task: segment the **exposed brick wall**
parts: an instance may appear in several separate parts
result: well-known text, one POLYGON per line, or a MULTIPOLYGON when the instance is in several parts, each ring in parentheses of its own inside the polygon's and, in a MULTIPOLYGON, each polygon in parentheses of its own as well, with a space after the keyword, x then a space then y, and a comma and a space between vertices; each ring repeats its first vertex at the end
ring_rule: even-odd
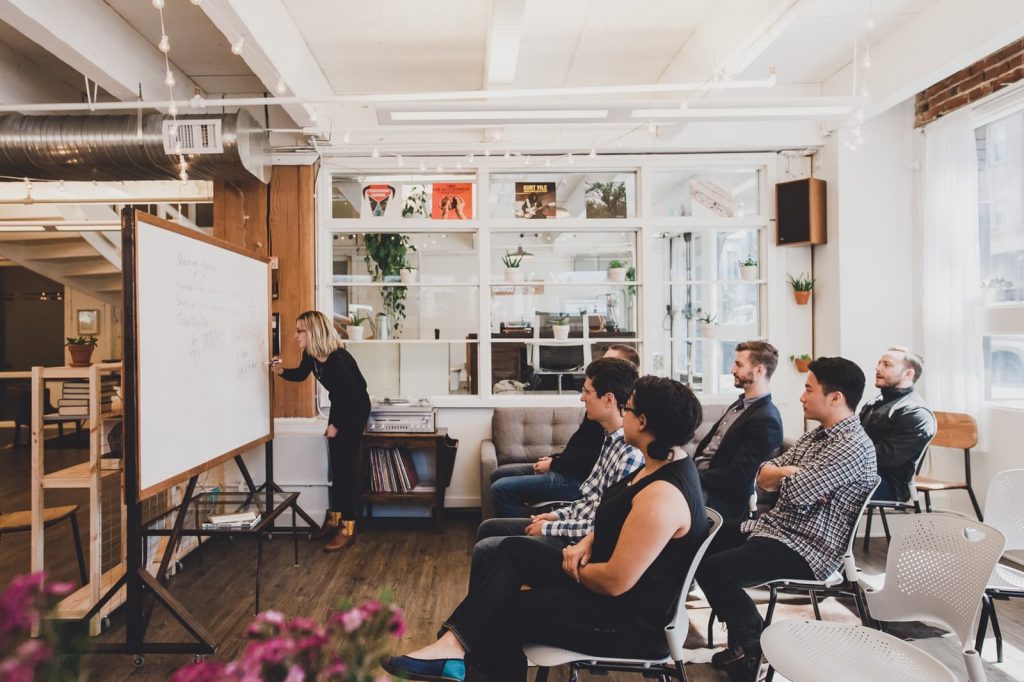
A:
POLYGON ((1010 44, 924 90, 915 96, 915 127, 921 127, 948 113, 977 100, 1003 87, 1024 79, 1024 38, 1010 44))

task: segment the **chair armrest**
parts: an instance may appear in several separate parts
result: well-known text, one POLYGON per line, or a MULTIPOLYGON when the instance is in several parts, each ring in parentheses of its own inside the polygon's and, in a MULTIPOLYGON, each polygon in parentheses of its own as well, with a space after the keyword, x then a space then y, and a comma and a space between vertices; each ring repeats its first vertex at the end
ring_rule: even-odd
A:
POLYGON ((482 519, 486 520, 494 516, 494 512, 493 503, 490 496, 491 475, 497 469, 497 460, 496 451, 493 440, 489 439, 485 439, 481 443, 480 495, 482 519))

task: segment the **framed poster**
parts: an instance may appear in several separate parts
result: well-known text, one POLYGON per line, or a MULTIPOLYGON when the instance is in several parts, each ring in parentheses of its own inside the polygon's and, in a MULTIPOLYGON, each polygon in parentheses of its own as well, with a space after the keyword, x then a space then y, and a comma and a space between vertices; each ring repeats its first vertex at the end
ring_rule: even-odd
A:
POLYGON ((541 219, 552 218, 556 217, 556 182, 515 182, 515 218, 541 219))
POLYGON ((77 325, 78 335, 97 335, 99 332, 99 310, 93 309, 81 309, 77 311, 77 325))

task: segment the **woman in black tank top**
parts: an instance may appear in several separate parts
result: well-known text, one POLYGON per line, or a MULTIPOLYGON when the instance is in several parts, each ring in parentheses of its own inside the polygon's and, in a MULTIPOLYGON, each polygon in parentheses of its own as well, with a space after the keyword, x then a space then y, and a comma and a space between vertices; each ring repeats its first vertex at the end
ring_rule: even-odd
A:
POLYGON ((562 549, 531 537, 510 537, 503 541, 490 574, 462 602, 442 626, 437 642, 408 655, 381 659, 384 669, 400 678, 446 682, 462 682, 467 662, 483 669, 490 680, 525 681, 527 663, 521 647, 524 642, 547 644, 601 657, 662 657, 667 651, 664 629, 673 616, 689 566, 709 528, 696 467, 680 446, 690 440, 701 419, 700 403, 688 388, 670 379, 648 376, 637 380, 631 399, 621 407, 626 441, 643 451, 645 466, 607 489, 595 515, 594 532, 575 545, 562 549))

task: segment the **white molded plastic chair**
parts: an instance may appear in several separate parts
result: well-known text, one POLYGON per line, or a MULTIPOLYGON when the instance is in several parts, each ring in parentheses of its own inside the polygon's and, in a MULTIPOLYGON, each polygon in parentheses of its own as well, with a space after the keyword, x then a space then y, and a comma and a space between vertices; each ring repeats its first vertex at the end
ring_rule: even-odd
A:
MULTIPOLYGON (((851 529, 841 567, 823 580, 793 579, 784 578, 766 582, 756 587, 768 588, 770 593, 768 607, 765 618, 765 626, 771 624, 779 593, 807 593, 811 600, 815 618, 821 620, 818 598, 832 596, 848 596, 852 597, 862 622, 868 625, 868 616, 863 600, 862 590, 858 580, 858 572, 853 553, 853 548, 860 519, 871 498, 881 481, 877 476, 875 483, 865 499, 851 529)), ((714 647, 713 628, 716 615, 712 609, 707 628, 708 647, 714 647)))
POLYGON ((684 644, 689 624, 686 599, 698 567, 704 555, 723 523, 721 515, 710 507, 706 511, 710 526, 708 534, 696 553, 688 569, 679 598, 675 616, 665 628, 665 635, 670 655, 659 659, 606 658, 541 644, 524 644, 523 649, 528 660, 539 667, 535 682, 546 682, 549 668, 565 664, 571 664, 570 682, 577 682, 580 669, 607 671, 637 672, 647 675, 658 673, 663 681, 669 677, 676 677, 682 682, 686 682, 684 667, 684 644))
MULTIPOLYGON (((984 513, 988 524, 1000 530, 1006 537, 1006 551, 1024 549, 1024 468, 999 472, 991 481, 986 498, 984 513)), ((998 662, 1003 662, 1003 643, 993 599, 1024 598, 1024 572, 1006 565, 997 564, 990 579, 983 598, 983 606, 975 642, 976 650, 981 653, 987 628, 987 621, 991 619, 996 641, 998 662)))
MULTIPOLYGON (((939 624, 952 631, 963 645, 969 643, 988 578, 1002 553, 1006 539, 1000 531, 974 520, 950 514, 932 513, 904 517, 894 527, 895 532, 888 553, 884 587, 879 591, 866 591, 865 596, 872 618, 888 621, 926 621, 939 624)), ((766 629, 761 638, 762 651, 772 666, 793 682, 828 679, 832 682, 850 680, 917 680, 956 679, 945 667, 909 643, 862 626, 838 626, 834 623, 781 621, 766 629)), ((980 657, 974 649, 964 649, 963 654, 969 682, 984 682, 985 675, 980 657)))

